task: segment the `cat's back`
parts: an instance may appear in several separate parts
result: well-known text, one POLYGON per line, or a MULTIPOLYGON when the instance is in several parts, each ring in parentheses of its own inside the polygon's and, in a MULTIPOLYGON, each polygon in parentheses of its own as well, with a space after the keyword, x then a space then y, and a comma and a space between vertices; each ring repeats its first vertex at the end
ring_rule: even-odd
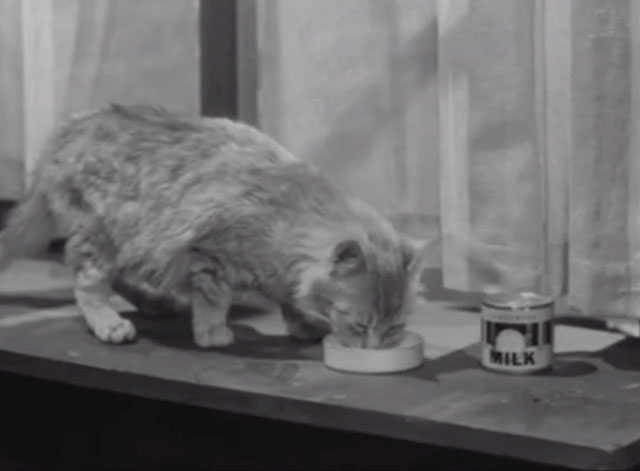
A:
POLYGON ((188 184, 191 179, 215 179, 221 169, 233 169, 236 173, 256 167, 278 165, 297 161, 294 156, 271 138, 252 126, 225 118, 187 117, 160 108, 143 105, 111 105, 104 108, 72 118, 56 132, 40 162, 39 171, 51 182, 90 177, 94 183, 117 191, 124 190, 133 199, 144 198, 146 192, 169 185, 188 184))
POLYGON ((237 159, 253 160, 257 163, 269 162, 274 163, 295 161, 294 156, 271 138, 254 127, 232 119, 181 115, 162 108, 145 105, 122 105, 112 104, 107 107, 73 117, 59 128, 50 141, 43 163, 63 164, 80 166, 93 160, 102 160, 106 164, 116 164, 121 162, 158 165, 165 161, 204 161, 226 156, 225 151, 234 151, 237 159))

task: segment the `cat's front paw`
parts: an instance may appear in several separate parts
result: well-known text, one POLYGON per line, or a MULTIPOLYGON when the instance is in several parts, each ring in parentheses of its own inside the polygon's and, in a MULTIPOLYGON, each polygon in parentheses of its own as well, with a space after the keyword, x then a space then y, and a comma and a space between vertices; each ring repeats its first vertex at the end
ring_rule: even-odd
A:
POLYGON ((234 343, 234 335, 232 330, 226 326, 209 326, 205 328, 199 328, 194 330, 194 340, 197 345, 202 348, 223 347, 228 346, 234 343))
POLYGON ((134 340, 136 333, 136 329, 132 322, 127 319, 111 317, 104 319, 95 319, 92 326, 91 325, 94 334, 99 340, 105 343, 120 344, 134 340))

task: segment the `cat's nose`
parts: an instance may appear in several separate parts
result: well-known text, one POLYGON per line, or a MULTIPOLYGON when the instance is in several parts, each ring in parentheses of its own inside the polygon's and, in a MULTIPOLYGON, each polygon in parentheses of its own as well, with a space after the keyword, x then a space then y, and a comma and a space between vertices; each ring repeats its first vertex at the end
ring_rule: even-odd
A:
POLYGON ((365 348, 379 348, 382 342, 381 336, 376 332, 372 330, 367 333, 365 348))

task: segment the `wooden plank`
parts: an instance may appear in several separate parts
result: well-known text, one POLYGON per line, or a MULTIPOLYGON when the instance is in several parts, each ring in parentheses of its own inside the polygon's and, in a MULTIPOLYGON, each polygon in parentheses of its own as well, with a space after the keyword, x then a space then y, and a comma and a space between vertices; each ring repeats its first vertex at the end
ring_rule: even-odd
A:
POLYGON ((252 393, 244 390, 235 391, 215 386, 200 386, 180 381, 165 380, 157 377, 111 371, 78 365, 63 365, 54 360, 4 352, 0 358, 0 367, 5 371, 80 386, 133 395, 139 397, 207 408, 344 431, 378 435, 449 448, 456 448, 507 457, 527 458, 536 462, 581 469, 623 469, 628 463, 592 449, 576 446, 558 447, 555 443, 543 439, 535 443, 527 439, 499 433, 487 434, 483 431, 444 423, 434 423, 414 422, 393 414, 373 413, 360 409, 294 399, 284 399, 274 395, 252 393), (465 437, 463 444, 451 437, 465 437))
POLYGON ((237 41, 237 6, 235 0, 200 1, 200 66, 201 110, 202 114, 208 116, 223 116, 234 118, 238 116, 237 92, 238 88, 237 71, 238 52, 237 41))
POLYGON ((320 345, 293 342, 285 337, 282 322, 273 314, 235 312, 234 328, 240 343, 219 351, 201 351, 193 346, 187 318, 151 319, 133 315, 141 337, 134 345, 104 346, 89 336, 73 304, 66 270, 55 263, 22 262, 0 277, 0 369, 27 375, 142 396, 349 431, 354 431, 580 469, 616 469, 640 463, 640 402, 636 400, 640 377, 632 346, 620 341, 621 335, 562 325, 556 328, 558 359, 554 373, 546 376, 514 377, 489 373, 478 365, 478 320, 470 305, 460 301, 462 297, 436 293, 440 301, 427 303, 415 314, 411 328, 423 334, 427 341, 425 366, 402 374, 374 376, 341 374, 322 366, 320 345))
POLYGON ((257 22, 257 5, 255 0, 242 0, 236 2, 237 8, 236 27, 237 33, 237 107, 239 119, 253 125, 258 125, 258 93, 259 81, 258 72, 259 66, 257 22))

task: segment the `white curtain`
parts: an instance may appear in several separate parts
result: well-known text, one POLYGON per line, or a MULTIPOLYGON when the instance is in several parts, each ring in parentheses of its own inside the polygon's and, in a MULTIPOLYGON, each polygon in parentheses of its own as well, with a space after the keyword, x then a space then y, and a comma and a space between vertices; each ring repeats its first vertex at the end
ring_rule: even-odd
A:
POLYGON ((198 0, 0 0, 0 198, 15 199, 23 195, 27 175, 38 158, 43 142, 57 124, 73 113, 101 106, 110 101, 154 103, 184 112, 195 113, 199 112, 199 65, 198 0))
POLYGON ((441 268, 445 287, 464 291, 531 290, 557 297, 566 295, 575 313, 594 316, 640 317, 640 170, 638 108, 640 69, 640 6, 636 0, 484 0, 377 0, 299 0, 295 2, 259 0, 257 11, 258 42, 259 124, 302 157, 312 160, 343 185, 383 211, 405 230, 426 238, 439 233, 442 243, 432 261, 441 268))

